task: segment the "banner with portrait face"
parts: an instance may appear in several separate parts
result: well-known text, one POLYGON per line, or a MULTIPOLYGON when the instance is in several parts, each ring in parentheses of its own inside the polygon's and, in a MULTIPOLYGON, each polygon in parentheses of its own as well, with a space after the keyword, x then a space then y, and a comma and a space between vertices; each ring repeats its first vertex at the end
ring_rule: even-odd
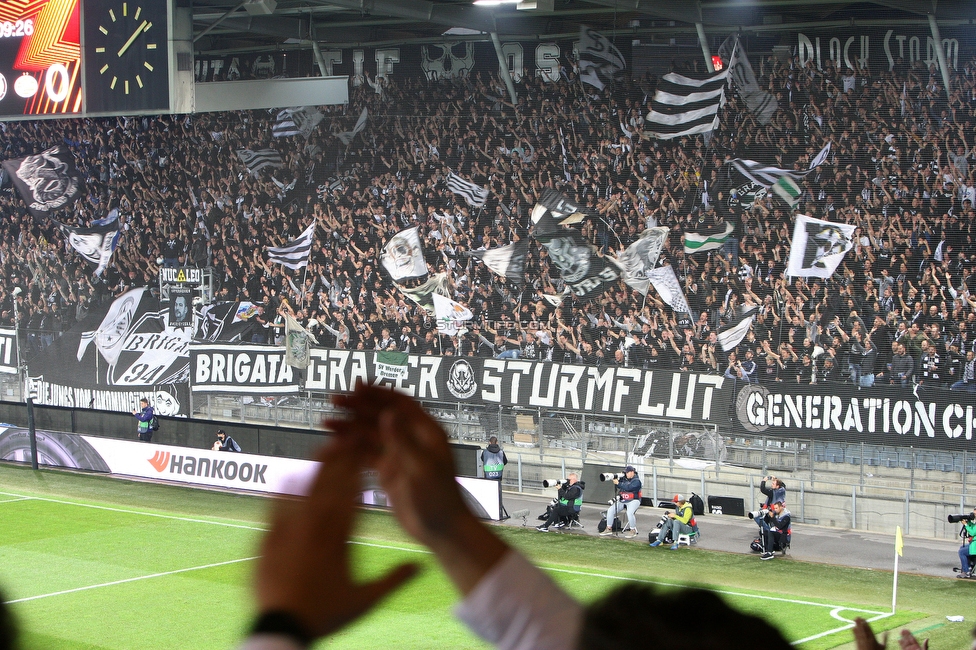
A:
POLYGON ((192 309, 193 291, 189 286, 174 286, 169 289, 170 302, 169 306, 168 323, 169 327, 176 328, 189 328, 193 326, 193 313, 192 309))

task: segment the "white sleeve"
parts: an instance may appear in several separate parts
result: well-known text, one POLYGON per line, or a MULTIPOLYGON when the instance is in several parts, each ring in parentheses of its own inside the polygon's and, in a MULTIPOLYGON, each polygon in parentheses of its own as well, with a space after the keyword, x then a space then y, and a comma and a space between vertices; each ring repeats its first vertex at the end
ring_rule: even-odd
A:
POLYGON ((576 647, 583 616, 583 608, 555 584, 552 580, 520 554, 510 550, 489 572, 455 609, 455 615, 480 637, 503 650, 563 650, 576 647))

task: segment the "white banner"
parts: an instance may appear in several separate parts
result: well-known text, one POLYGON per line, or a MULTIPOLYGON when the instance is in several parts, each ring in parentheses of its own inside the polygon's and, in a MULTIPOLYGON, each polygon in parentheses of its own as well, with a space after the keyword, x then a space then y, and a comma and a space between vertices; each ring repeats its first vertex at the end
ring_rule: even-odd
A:
MULTIPOLYGON (((320 465, 316 461, 172 446, 67 433, 38 430, 37 435, 40 464, 57 466, 194 485, 267 493, 298 495, 306 494, 320 465)), ((501 517, 500 481, 467 477, 456 477, 465 503, 477 517, 497 520, 501 517)), ((0 460, 29 462, 29 437, 25 429, 14 427, 0 430, 0 460)), ((360 502, 366 505, 390 507, 389 499, 379 485, 375 472, 363 472, 360 502)))

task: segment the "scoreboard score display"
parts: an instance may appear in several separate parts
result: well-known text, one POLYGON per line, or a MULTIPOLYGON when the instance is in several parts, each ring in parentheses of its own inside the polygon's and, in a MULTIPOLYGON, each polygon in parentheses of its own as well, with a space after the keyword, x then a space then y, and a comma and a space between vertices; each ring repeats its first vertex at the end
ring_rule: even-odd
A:
POLYGON ((33 0, 0 0, 0 116, 76 114, 83 110, 80 74, 80 19, 79 0, 48 0, 44 3, 33 0))
POLYGON ((48 115, 129 114, 145 111, 166 112, 170 107, 170 32, 171 0, 0 0, 0 119, 48 115))

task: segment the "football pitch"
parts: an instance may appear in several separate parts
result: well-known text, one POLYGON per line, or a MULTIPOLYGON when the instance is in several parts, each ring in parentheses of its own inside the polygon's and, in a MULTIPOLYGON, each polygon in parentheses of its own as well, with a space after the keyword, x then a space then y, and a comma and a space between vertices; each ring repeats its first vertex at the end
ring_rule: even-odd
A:
MULTIPOLYGON (((0 465, 0 584, 21 625, 23 649, 231 648, 240 640, 251 618, 250 578, 267 511, 268 499, 56 471, 33 472, 21 466, 0 465)), ((890 615, 891 574, 782 560, 760 563, 753 557, 691 549, 673 553, 621 541, 569 535, 545 535, 506 526, 498 532, 541 565, 570 593, 587 602, 598 598, 626 579, 648 581, 666 589, 686 583, 716 588, 735 607, 767 618, 800 648, 834 648, 851 642, 850 622, 857 615, 873 621, 876 630, 929 624, 936 647, 967 647, 968 628, 944 629, 946 607, 963 599, 972 612, 972 584, 918 576, 900 576, 899 612, 890 615)), ((411 542, 387 513, 364 512, 353 542, 357 572, 366 578, 407 560, 422 564, 422 574, 373 613, 328 642, 328 648, 486 648, 450 616, 457 594, 425 550, 411 542)), ((689 611, 689 620, 708 624, 689 611)))

